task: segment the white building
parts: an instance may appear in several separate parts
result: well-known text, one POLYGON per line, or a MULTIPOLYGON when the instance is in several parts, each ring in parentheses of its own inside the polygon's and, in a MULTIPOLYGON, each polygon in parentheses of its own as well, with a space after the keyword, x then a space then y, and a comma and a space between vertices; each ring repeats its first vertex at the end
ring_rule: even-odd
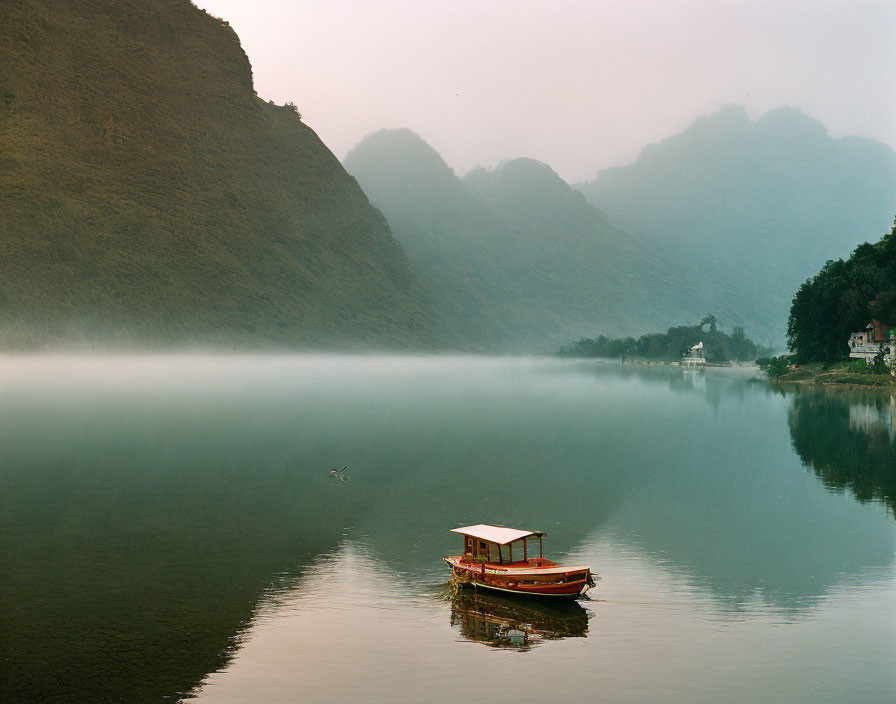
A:
POLYGON ((872 320, 863 331, 852 333, 849 340, 849 358, 865 359, 866 363, 870 365, 882 350, 884 353, 884 362, 893 372, 894 368, 893 362, 896 351, 896 330, 888 330, 883 324, 876 320, 872 320))

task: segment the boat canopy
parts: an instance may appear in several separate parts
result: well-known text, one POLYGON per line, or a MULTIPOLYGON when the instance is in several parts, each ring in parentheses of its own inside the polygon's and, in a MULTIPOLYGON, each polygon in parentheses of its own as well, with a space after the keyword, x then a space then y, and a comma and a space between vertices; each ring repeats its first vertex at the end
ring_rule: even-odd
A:
POLYGON ((479 524, 471 526, 451 529, 451 532, 459 533, 463 535, 472 537, 500 545, 505 545, 518 540, 531 537, 542 538, 546 536, 546 533, 538 531, 529 531, 499 526, 495 526, 484 524, 479 524))

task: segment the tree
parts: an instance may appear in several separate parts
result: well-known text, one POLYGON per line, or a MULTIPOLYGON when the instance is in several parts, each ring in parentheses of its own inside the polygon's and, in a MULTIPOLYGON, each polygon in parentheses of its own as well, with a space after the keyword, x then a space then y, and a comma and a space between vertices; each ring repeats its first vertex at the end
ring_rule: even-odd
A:
POLYGON ((776 378, 781 376, 789 371, 790 365, 790 359, 785 355, 771 358, 767 372, 770 378, 776 378))
MULTIPOLYGON (((630 337, 611 340, 602 335, 596 339, 584 338, 558 351, 561 356, 624 358, 632 355, 648 359, 677 361, 695 344, 704 341, 704 354, 708 361, 723 362, 731 360, 754 360, 761 348, 745 336, 743 328, 736 326, 731 336, 715 328, 705 332, 701 327, 708 322, 705 317, 703 322, 697 325, 670 327, 666 333, 646 333, 636 340, 630 337)), ((715 316, 707 316, 712 318, 711 326, 716 324, 715 316)))
POLYGON ((880 350, 874 358, 871 365, 871 371, 875 374, 885 374, 889 373, 889 369, 884 359, 885 354, 883 350, 880 350))
POLYGON ((848 260, 828 261, 817 275, 807 280, 798 290, 792 301, 787 333, 789 347, 795 355, 797 363, 838 360, 848 356, 847 343, 850 333, 864 328, 871 316, 868 305, 876 301, 872 308, 884 316, 893 317, 894 307, 888 292, 896 291, 896 225, 876 244, 865 243, 856 248, 848 260))
POLYGON ((896 327, 896 291, 886 291, 880 293, 868 303, 868 310, 870 317, 877 320, 886 326, 891 328, 896 327))

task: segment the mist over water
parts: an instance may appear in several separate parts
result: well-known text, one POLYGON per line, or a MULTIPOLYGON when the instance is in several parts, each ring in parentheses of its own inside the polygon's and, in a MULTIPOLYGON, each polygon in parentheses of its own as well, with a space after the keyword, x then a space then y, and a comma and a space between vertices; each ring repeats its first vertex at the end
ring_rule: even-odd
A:
POLYGON ((156 700, 185 692, 207 701, 346 701, 449 701, 458 671, 486 671, 476 694, 516 702, 520 680, 532 696, 599 690, 608 701, 657 700, 672 693, 691 701, 841 701, 858 691, 879 702, 896 694, 896 683, 888 665, 896 654, 896 623, 886 617, 896 593, 896 525, 892 513, 892 416, 880 398, 776 393, 738 368, 690 375, 678 369, 524 358, 253 356, 184 355, 151 357, 11 357, 0 359, 0 511, 3 701, 156 700), (450 528, 480 521, 545 530, 547 556, 591 565, 601 578, 590 600, 560 615, 493 600, 457 600, 444 591, 448 570, 440 559, 460 546, 450 528), (844 479, 846 448, 864 448, 863 463, 875 471, 844 479), (350 481, 335 482, 327 471, 346 465, 350 481))

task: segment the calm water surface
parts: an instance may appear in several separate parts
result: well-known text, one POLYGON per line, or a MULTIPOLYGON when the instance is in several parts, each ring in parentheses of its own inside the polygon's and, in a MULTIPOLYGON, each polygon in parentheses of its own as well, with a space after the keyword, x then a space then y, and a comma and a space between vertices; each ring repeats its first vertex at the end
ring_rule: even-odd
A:
POLYGON ((736 368, 693 374, 678 369, 531 359, 349 357, 219 357, 194 355, 150 358, 4 358, 0 369, 0 701, 409 702, 593 700, 611 702, 896 702, 896 406, 890 397, 858 392, 775 391, 736 368), (549 605, 451 591, 441 556, 457 552, 461 540, 448 529, 482 521, 547 531, 546 555, 589 565, 601 576, 590 601, 549 605), (345 465, 351 481, 334 482, 327 470, 345 465))

